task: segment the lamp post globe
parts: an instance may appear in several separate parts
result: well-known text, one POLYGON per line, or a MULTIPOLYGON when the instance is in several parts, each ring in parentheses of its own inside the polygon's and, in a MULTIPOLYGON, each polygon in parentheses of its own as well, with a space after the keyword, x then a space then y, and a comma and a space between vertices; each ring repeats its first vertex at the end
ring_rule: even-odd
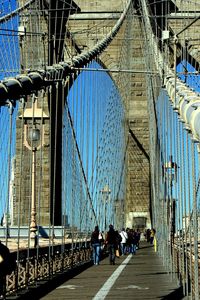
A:
POLYGON ((28 137, 30 141, 35 142, 39 141, 40 139, 40 131, 39 129, 34 127, 34 128, 29 129, 28 137))

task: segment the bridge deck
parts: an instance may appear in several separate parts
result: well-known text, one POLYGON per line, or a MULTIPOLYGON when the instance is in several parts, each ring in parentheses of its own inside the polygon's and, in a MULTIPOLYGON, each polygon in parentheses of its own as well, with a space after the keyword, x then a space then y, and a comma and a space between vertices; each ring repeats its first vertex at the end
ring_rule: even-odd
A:
POLYGON ((142 299, 142 300, 149 299, 166 299, 175 300, 183 299, 182 294, 182 289, 178 287, 176 280, 172 280, 172 276, 166 271, 159 256, 155 253, 153 247, 146 243, 142 243, 140 248, 135 256, 127 255, 116 259, 116 265, 110 265, 108 258, 102 259, 100 266, 92 266, 81 273, 70 279, 69 279, 45 296, 39 299, 47 300, 64 299, 74 300, 79 299, 85 300, 86 299, 100 300, 105 299, 135 299, 133 300, 142 299))

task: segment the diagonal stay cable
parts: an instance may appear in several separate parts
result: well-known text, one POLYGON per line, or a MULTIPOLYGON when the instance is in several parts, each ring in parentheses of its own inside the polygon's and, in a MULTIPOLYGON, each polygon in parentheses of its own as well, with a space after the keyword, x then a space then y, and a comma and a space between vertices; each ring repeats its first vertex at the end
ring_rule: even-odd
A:
POLYGON ((27 8, 37 0, 31 0, 29 1, 23 5, 24 6, 19 7, 8 14, 7 14, 0 18, 0 24, 8 20, 17 15, 22 11, 27 8))
POLYGON ((59 79, 57 80, 61 80, 73 72, 73 68, 78 67, 82 67, 87 63, 91 61, 98 55, 104 51, 114 38, 118 32, 125 19, 130 6, 131 6, 132 0, 129 0, 125 8, 120 17, 108 35, 105 37, 90 50, 82 53, 76 56, 69 62, 61 62, 58 64, 49 67, 45 70, 33 70, 26 74, 21 74, 13 78, 8 78, 0 82, 0 106, 5 104, 5 99, 18 99, 23 96, 31 94, 33 91, 41 89, 42 87, 51 85, 55 83, 54 77, 59 79))
POLYGON ((72 134, 75 146, 77 151, 78 157, 80 164, 81 170, 83 175, 84 181, 89 199, 93 214, 97 223, 97 217, 93 206, 92 199, 91 195, 90 194, 88 183, 85 173, 81 156, 75 132, 71 115, 69 109, 68 104, 67 107, 67 113, 70 125, 72 132, 72 134))

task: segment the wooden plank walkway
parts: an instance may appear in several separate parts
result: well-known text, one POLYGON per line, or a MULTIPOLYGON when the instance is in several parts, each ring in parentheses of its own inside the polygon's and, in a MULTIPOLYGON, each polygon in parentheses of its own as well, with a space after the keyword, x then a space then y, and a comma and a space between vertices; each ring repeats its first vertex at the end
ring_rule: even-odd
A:
POLYGON ((36 299, 49 300, 61 299, 80 300, 92 299, 95 300, 112 299, 118 300, 122 299, 131 300, 143 300, 150 299, 154 300, 158 299, 167 300, 176 300, 183 299, 182 290, 167 272, 162 263, 162 261, 158 254, 154 252, 154 248, 147 243, 143 242, 136 255, 132 255, 122 256, 116 259, 116 263, 114 266, 109 264, 109 259, 107 258, 103 259, 99 266, 93 265, 72 278, 66 280, 59 286, 44 296, 36 299))

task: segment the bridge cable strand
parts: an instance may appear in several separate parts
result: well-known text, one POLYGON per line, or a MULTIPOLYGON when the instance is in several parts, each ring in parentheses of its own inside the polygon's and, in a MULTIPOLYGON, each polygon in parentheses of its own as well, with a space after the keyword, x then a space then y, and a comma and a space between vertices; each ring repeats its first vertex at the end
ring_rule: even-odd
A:
MULTIPOLYGON (((152 186, 154 190, 158 186, 158 193, 152 192, 153 215, 153 221, 158 229, 158 244, 162 246, 160 251, 166 264, 172 266, 177 263, 180 267, 179 278, 182 278, 184 294, 188 295, 190 290, 198 297, 198 279, 197 264, 193 264, 194 256, 198 254, 197 246, 194 241, 198 240, 197 235, 198 212, 197 205, 199 205, 198 193, 199 167, 199 147, 197 143, 199 139, 199 133, 192 120, 198 114, 199 92, 199 64, 194 51, 190 52, 190 46, 193 50, 192 37, 195 37, 196 26, 199 18, 197 10, 198 2, 185 1, 177 4, 179 8, 175 7, 175 20, 171 22, 174 16, 169 14, 171 9, 164 7, 170 3, 149 2, 141 0, 139 8, 144 26, 144 35, 146 39, 146 47, 149 51, 145 54, 147 70, 154 70, 153 58, 156 58, 155 64, 160 72, 160 76, 156 78, 147 78, 148 86, 148 104, 150 115, 150 153, 152 186), (170 25, 177 30, 171 31, 175 38, 177 31, 181 36, 175 41, 174 62, 173 70, 168 66, 172 65, 170 51, 173 44, 170 25), (162 176, 161 182, 154 168, 158 160, 162 176), (160 32, 169 31, 170 36, 166 42, 160 32), (188 48, 188 41, 192 42, 188 48), (155 151, 156 146, 160 151, 155 151), (190 20, 194 18, 195 22, 190 20), (187 235, 189 230, 189 238, 187 235)), ((171 267, 172 277, 174 272, 171 267)), ((148 77, 150 72, 146 72, 148 77)))
POLYGON ((89 199, 90 204, 94 215, 95 220, 97 221, 95 210, 94 211, 92 200, 89 189, 89 185, 88 184, 87 179, 83 166, 82 158, 80 152, 76 137, 75 130, 73 124, 73 123, 69 109, 68 107, 67 109, 67 113, 69 120, 70 125, 71 127, 73 139, 75 145, 76 151, 78 155, 79 162, 81 167, 82 175, 84 179, 85 185, 87 191, 87 195, 89 199))
POLYGON ((3 22, 7 21, 16 16, 20 14, 19 13, 23 11, 29 7, 29 6, 35 2, 37 2, 37 0, 29 0, 31 1, 26 1, 28 2, 23 5, 19 7, 14 10, 12 10, 7 14, 0 18, 0 23, 5 23, 3 22))
MULTIPOLYGON (((0 96, 1 101, 2 101, 8 98, 12 98, 16 99, 20 97, 26 90, 26 94, 30 94, 33 90, 41 88, 46 85, 53 84, 49 79, 54 78, 61 79, 65 77, 69 73, 71 68, 76 67, 80 67, 90 61, 98 54, 105 50, 110 43, 116 35, 120 28, 127 14, 129 8, 132 2, 133 1, 129 0, 120 18, 115 25, 108 35, 99 42, 90 50, 77 56, 73 57, 72 62, 66 62, 64 61, 54 65, 47 68, 48 72, 44 70, 40 70, 34 67, 37 71, 30 72, 25 75, 20 75, 14 79, 9 77, 6 81, 2 81, 0 85, 0 96)), ((57 17, 56 14, 55 21, 56 23, 57 17)))
MULTIPOLYGON (((160 73, 161 79, 163 75, 164 72, 165 76, 165 80, 164 83, 173 103, 175 109, 179 110, 179 112, 184 120, 185 122, 184 116, 184 112, 181 108, 179 103, 177 102, 181 95, 180 95, 184 86, 185 91, 184 98, 185 99, 190 95, 199 98, 199 97, 195 91, 190 92, 192 91, 187 87, 183 85, 185 84, 181 82, 178 77, 175 76, 168 66, 168 64, 164 63, 162 54, 160 50, 159 49, 158 44, 154 35, 152 31, 150 22, 148 16, 148 10, 145 1, 141 1, 142 5, 142 13, 144 17, 146 31, 148 36, 148 41, 150 49, 154 49, 154 53, 156 53, 156 57, 155 55, 153 56, 158 58, 155 61, 157 67, 160 73), (174 92, 175 88, 177 92, 175 94, 174 92)), ((198 137, 196 128, 194 129, 192 125, 191 127, 191 122, 189 119, 189 123, 188 126, 190 126, 195 137, 196 138, 198 137)))

